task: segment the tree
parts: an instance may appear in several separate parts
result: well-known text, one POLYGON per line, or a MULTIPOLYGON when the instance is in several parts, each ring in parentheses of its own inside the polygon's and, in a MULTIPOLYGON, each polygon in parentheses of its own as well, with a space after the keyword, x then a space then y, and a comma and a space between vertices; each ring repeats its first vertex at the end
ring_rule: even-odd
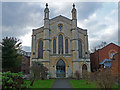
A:
POLYGON ((31 71, 33 75, 34 76, 32 81, 30 85, 31 86, 32 86, 35 80, 41 78, 42 80, 46 79, 47 75, 48 68, 47 70, 46 66, 45 68, 42 63, 37 61, 34 61, 32 62, 31 71))
POLYGON ((92 48, 91 51, 93 53, 99 49, 104 48, 102 47, 106 47, 104 46, 108 43, 103 41, 100 43, 100 44, 92 48))
POLYGON ((18 70, 21 64, 21 60, 22 56, 18 53, 18 50, 22 49, 21 48, 21 44, 23 43, 19 42, 21 41, 16 38, 12 37, 6 37, 2 39, 2 64, 3 68, 2 66, 4 72, 5 71, 18 72, 18 70))

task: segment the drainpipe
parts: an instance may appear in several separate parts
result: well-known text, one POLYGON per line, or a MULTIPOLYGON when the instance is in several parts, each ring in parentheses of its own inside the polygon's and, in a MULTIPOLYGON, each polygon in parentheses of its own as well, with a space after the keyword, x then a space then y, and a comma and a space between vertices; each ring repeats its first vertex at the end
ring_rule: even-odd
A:
POLYGON ((98 69, 99 67, 99 50, 98 52, 98 69))

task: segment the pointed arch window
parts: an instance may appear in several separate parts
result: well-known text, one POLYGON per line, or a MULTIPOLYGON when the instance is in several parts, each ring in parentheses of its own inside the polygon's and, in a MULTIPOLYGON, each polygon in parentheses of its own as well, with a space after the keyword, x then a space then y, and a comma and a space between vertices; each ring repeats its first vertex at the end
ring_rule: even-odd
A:
POLYGON ((65 53, 68 53, 68 39, 66 39, 65 42, 65 53))
POLYGON ((87 71, 87 66, 84 64, 82 67, 82 72, 87 71))
POLYGON ((79 58, 82 58, 82 43, 79 39, 78 41, 78 48, 79 58))
POLYGON ((59 55, 61 52, 63 55, 63 36, 60 34, 58 38, 58 51, 59 55))
POLYGON ((65 62, 61 59, 57 62, 56 67, 56 75, 57 77, 61 77, 61 78, 65 77, 65 62))
POLYGON ((53 53, 56 53, 56 39, 54 39, 53 42, 53 53))
POLYGON ((38 58, 43 59, 43 41, 41 39, 38 44, 38 58))

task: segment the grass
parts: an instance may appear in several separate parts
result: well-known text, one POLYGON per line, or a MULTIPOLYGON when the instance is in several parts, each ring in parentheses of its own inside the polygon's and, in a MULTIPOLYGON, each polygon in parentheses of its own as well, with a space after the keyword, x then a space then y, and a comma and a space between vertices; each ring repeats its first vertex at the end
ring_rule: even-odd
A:
POLYGON ((120 85, 114 85, 113 88, 119 88, 119 90, 120 90, 120 85))
POLYGON ((85 81, 86 80, 70 80, 70 84, 71 83, 73 88, 97 88, 95 84, 96 83, 90 82, 89 81, 87 85, 85 81))
MULTIPOLYGON (((91 82, 89 81, 87 85, 85 80, 70 80, 70 84, 71 83, 73 88, 98 88, 96 83, 95 82, 91 82)), ((114 85, 113 88, 116 88, 120 87, 120 86, 116 85, 114 85)))
POLYGON ((0 75, 0 86, 2 83, 2 75, 0 75))
POLYGON ((27 84, 27 88, 51 88, 54 82, 54 79, 51 79, 47 80, 36 80, 34 81, 33 86, 30 86, 31 81, 27 81, 26 79, 25 83, 27 84))

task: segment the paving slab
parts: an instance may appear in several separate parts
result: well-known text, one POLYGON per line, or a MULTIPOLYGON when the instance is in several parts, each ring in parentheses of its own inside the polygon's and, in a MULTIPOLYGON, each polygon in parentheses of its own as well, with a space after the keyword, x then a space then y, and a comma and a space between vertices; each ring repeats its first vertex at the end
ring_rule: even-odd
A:
POLYGON ((52 87, 53 88, 70 88, 68 89, 73 90, 71 83, 70 84, 69 79, 56 79, 52 87))

